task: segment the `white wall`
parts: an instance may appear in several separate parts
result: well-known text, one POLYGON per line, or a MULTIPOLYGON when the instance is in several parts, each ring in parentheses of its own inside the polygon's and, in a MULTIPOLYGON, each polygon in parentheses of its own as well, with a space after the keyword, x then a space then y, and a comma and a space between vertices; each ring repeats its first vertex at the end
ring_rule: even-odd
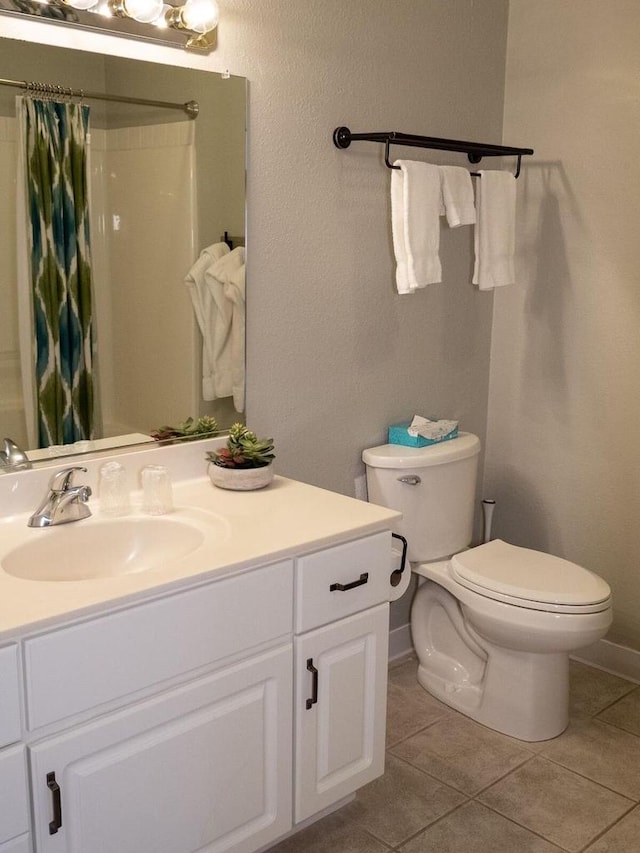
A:
POLYGON ((640 430, 640 159, 637 152, 640 139, 640 6, 636 0, 535 0, 510 0, 504 141, 535 147, 535 158, 528 159, 519 186, 519 283, 495 294, 486 479, 485 491, 497 499, 495 533, 511 541, 556 553, 591 568, 605 577, 613 588, 615 622, 609 638, 640 650, 640 456, 638 441, 640 430))

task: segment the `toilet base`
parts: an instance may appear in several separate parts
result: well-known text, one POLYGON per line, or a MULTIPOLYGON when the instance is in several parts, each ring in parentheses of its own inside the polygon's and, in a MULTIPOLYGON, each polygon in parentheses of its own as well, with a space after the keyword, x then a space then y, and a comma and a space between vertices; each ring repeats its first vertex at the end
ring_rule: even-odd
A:
POLYGON ((567 651, 533 652, 499 646, 480 636, 465 620, 458 600, 433 581, 425 581, 416 592, 412 608, 411 623, 413 643, 419 661, 418 680, 422 687, 439 700, 491 729, 524 741, 532 742, 550 739, 562 733, 568 724, 569 686, 569 655, 567 651))
POLYGON ((461 683, 455 679, 448 679, 419 664, 417 676, 418 681, 425 690, 444 703, 474 720, 494 730, 523 741, 533 742, 551 739, 561 734, 567 728, 569 695, 568 654, 535 654, 511 653, 507 650, 492 650, 487 662, 484 677, 479 684, 461 683))

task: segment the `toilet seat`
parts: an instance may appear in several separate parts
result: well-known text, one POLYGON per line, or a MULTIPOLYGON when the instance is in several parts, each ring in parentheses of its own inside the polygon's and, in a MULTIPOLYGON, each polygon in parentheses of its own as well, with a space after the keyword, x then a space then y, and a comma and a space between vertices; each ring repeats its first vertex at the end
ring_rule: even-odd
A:
POLYGON ((530 549, 514 546, 497 539, 485 544, 462 552, 453 556, 449 564, 450 574, 453 580, 466 588, 491 599, 530 609, 560 613, 590 613, 603 611, 611 607, 610 589, 604 580, 586 569, 564 559, 530 549))

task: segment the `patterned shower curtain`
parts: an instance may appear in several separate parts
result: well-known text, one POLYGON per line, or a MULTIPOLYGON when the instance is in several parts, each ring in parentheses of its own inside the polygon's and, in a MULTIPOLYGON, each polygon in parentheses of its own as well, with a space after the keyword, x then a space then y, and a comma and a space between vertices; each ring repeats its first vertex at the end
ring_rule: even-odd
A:
POLYGON ((89 234, 87 148, 89 108, 83 104, 22 98, 26 148, 27 206, 34 324, 36 343, 36 397, 38 421, 39 446, 66 444, 93 438, 93 371, 92 277, 89 234))

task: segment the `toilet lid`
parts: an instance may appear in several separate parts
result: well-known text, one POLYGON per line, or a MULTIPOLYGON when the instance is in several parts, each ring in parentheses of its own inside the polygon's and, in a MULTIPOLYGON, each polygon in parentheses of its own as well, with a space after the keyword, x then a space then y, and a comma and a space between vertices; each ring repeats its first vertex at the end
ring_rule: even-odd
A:
POLYGON ((484 590, 487 595, 495 594, 532 602, 554 605, 586 606, 606 601, 610 595, 610 588, 603 579, 584 568, 564 559, 534 550, 514 546, 498 539, 463 552, 451 558, 452 575, 463 585, 484 590))

